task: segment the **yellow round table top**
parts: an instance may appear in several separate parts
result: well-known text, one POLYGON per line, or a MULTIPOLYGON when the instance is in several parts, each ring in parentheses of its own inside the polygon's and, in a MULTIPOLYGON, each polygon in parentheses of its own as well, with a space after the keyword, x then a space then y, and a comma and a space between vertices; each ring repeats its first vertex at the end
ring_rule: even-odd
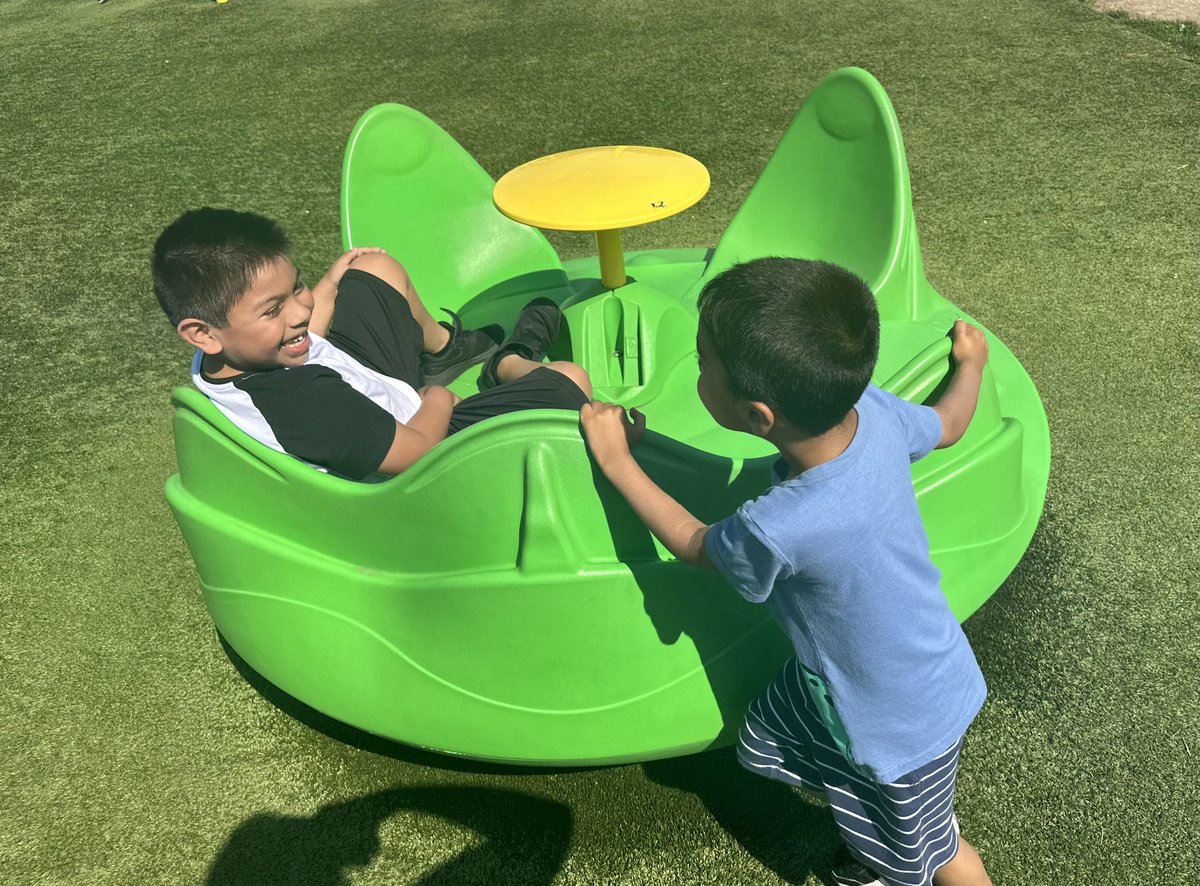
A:
POLYGON ((636 146, 603 146, 566 151, 533 160, 506 173, 496 184, 492 196, 499 211, 516 221, 542 228, 571 231, 602 231, 635 226, 664 218, 690 207, 705 195, 711 183, 706 166, 686 154, 663 148, 636 146))

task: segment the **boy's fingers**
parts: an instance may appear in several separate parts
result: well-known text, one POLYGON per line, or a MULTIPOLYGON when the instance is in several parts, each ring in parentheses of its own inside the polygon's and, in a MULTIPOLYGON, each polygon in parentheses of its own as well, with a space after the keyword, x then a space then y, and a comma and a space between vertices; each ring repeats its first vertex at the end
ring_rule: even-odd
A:
POLYGON ((592 400, 581 405, 580 410, 581 418, 586 419, 600 420, 603 416, 613 408, 613 404, 597 400, 592 400))
POLYGON ((632 408, 629 413, 635 427, 639 429, 645 429, 646 425, 646 416, 636 408, 632 408))

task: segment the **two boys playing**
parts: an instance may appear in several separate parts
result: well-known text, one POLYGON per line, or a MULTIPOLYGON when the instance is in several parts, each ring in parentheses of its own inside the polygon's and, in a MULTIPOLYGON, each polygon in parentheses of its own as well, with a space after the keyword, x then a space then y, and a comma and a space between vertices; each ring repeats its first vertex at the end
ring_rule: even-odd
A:
POLYGON ((769 257, 739 265, 711 279, 701 294, 698 339, 700 401, 722 427, 763 437, 780 451, 773 486, 725 520, 706 526, 653 483, 630 454, 645 429, 644 416, 593 400, 588 374, 573 362, 541 362, 560 329, 561 313, 548 299, 527 304, 509 336, 433 320, 401 265, 378 249, 351 249, 309 290, 290 261, 287 237, 276 223, 253 214, 203 208, 183 215, 160 235, 153 257, 155 295, 182 338, 196 348, 192 379, 237 426, 269 446, 351 479, 401 473, 448 435, 490 417, 533 407, 577 410, 592 457, 646 525, 678 559, 717 571, 746 599, 765 604, 787 632, 797 653, 749 709, 736 751, 743 766, 760 775, 825 794, 850 857, 836 874, 844 884, 991 884, 975 850, 959 834, 952 803, 962 738, 987 693, 973 654, 941 591, 911 485, 909 463, 959 440, 973 415, 988 348, 982 332, 959 320, 952 329, 955 376, 934 407, 911 405, 868 384, 878 352, 879 324, 874 296, 864 282, 842 268, 821 262, 769 257), (481 392, 462 400, 442 385, 482 361, 481 392))

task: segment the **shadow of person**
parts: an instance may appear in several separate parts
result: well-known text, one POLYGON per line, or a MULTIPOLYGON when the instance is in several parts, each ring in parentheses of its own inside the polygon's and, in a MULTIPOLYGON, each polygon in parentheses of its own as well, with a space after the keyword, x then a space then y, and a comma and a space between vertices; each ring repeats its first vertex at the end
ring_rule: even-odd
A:
POLYGON ((690 756, 643 763, 642 767, 648 779, 662 786, 690 792, 699 798, 715 821, 753 857, 786 882, 803 884, 811 874, 828 884, 833 882, 832 870, 841 850, 841 841, 826 803, 815 795, 752 774, 738 764, 733 748, 722 748, 690 756))
POLYGON ((379 828, 383 821, 399 811, 409 810, 459 824, 483 836, 483 841, 415 879, 408 870, 394 880, 425 886, 447 886, 451 884, 512 882, 538 886, 551 883, 561 868, 569 846, 573 828, 573 812, 564 804, 508 790, 473 787, 421 786, 386 790, 327 806, 307 817, 260 814, 247 819, 232 832, 210 868, 206 886, 337 886, 348 883, 348 869, 370 864, 380 852, 379 828))

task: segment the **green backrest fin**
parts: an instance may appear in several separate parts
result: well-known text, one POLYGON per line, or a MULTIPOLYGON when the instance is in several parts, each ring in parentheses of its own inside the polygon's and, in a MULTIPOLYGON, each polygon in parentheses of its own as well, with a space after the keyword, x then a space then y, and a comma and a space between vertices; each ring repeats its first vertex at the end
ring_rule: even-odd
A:
POLYGON ((379 245, 404 264, 427 306, 458 310, 485 291, 489 301, 519 301, 517 309, 535 293, 565 298, 571 291, 557 255, 540 231, 504 217, 492 204, 493 179, 452 136, 420 112, 401 104, 385 103, 370 108, 357 122, 348 141, 343 163, 341 191, 341 221, 344 248, 379 245))
POLYGON ((902 138, 895 112, 881 84, 864 69, 849 67, 834 71, 813 90, 798 112, 744 202, 725 231, 704 274, 704 280, 740 262, 770 255, 826 260, 849 268, 870 284, 878 297, 882 319, 916 319, 926 307, 920 303, 925 283, 911 204, 911 194, 902 138))

